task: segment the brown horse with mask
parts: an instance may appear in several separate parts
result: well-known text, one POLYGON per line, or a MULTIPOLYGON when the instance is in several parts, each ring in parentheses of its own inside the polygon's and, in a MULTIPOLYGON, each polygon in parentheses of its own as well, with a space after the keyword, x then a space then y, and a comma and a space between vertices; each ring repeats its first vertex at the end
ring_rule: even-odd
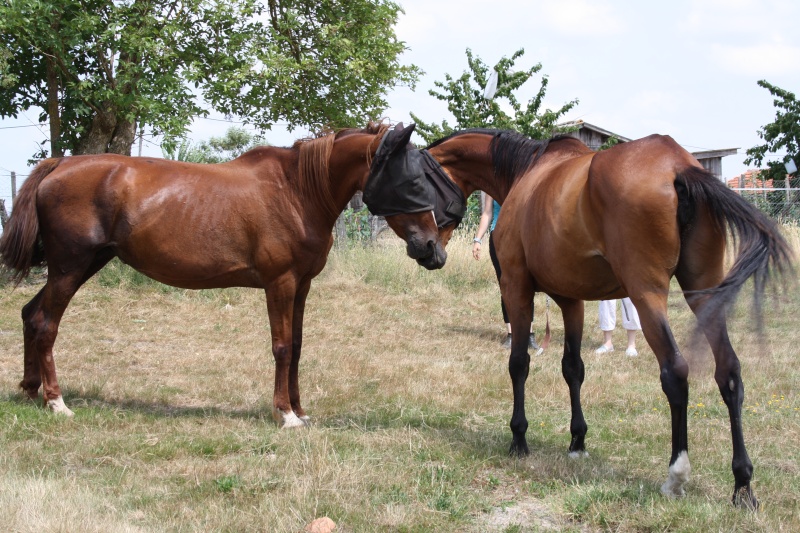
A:
MULTIPOLYGON (((161 283, 188 289, 249 287, 265 289, 276 369, 273 398, 273 416, 282 427, 302 426, 309 420, 301 405, 298 375, 302 343, 304 308, 312 280, 323 268, 333 241, 332 230, 337 217, 355 192, 365 187, 370 163, 380 141, 387 138, 393 150, 406 150, 411 132, 373 123, 366 128, 344 130, 314 139, 298 141, 290 148, 259 147, 228 163, 209 165, 111 155, 67 157, 42 161, 22 186, 0 244, 3 265, 14 273, 18 283, 34 266, 47 264, 47 283, 22 310, 24 337, 24 374, 20 386, 28 396, 35 399, 41 386, 45 405, 58 414, 73 415, 65 403, 57 380, 53 349, 62 315, 76 291, 114 257, 161 283)), ((440 268, 447 257, 439 241, 432 210, 409 213, 398 212, 387 222, 408 244, 408 255, 430 268, 440 268)))

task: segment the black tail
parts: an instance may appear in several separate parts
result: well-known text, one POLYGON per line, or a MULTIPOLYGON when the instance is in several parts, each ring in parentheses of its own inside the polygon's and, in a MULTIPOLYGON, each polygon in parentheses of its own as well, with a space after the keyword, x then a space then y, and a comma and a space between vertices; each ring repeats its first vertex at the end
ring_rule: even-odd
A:
POLYGON ((781 234, 775 222, 730 189, 711 173, 699 167, 692 167, 676 175, 675 185, 679 200, 678 219, 682 230, 692 225, 697 206, 704 205, 724 235, 727 229, 732 234, 735 248, 735 262, 720 286, 697 292, 713 294, 707 313, 726 312, 747 280, 753 276, 755 285, 755 305, 759 311, 764 291, 771 278, 784 276, 793 272, 793 251, 781 234))

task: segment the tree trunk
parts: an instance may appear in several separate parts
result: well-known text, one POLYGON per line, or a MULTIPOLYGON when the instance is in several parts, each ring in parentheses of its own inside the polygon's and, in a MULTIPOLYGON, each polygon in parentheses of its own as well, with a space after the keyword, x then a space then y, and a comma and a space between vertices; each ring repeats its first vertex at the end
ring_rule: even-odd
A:
POLYGON ((109 144, 108 152, 125 155, 131 155, 131 150, 135 139, 136 127, 135 122, 130 122, 123 119, 119 119, 109 144))
POLYGON ((47 111, 49 123, 51 152, 52 157, 64 157, 64 152, 61 141, 61 124, 59 106, 59 81, 53 57, 48 55, 46 59, 47 111))
POLYGON ((116 126, 116 117, 114 111, 110 106, 104 105, 100 111, 96 113, 87 131, 84 132, 73 151, 73 155, 94 154, 100 154, 107 153, 109 144, 116 126))

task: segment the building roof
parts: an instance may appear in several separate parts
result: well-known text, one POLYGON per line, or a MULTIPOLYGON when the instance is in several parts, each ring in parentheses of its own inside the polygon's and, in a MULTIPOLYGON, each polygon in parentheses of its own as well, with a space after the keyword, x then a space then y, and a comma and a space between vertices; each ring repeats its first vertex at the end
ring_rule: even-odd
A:
POLYGON ((733 188, 758 189, 765 188, 769 189, 773 188, 773 179, 763 180, 758 177, 761 172, 759 169, 750 169, 743 173, 744 178, 742 179, 742 175, 736 176, 727 180, 728 187, 733 188))
POLYGON ((738 153, 739 148, 730 148, 726 149, 721 149, 711 150, 692 152, 692 154, 695 158, 700 159, 719 158, 731 155, 734 155, 738 153))
POLYGON ((580 129, 587 129, 598 133, 607 137, 616 137, 621 142, 630 142, 632 139, 623 136, 609 131, 579 119, 579 120, 570 121, 560 124, 560 126, 571 127, 576 126, 580 129))

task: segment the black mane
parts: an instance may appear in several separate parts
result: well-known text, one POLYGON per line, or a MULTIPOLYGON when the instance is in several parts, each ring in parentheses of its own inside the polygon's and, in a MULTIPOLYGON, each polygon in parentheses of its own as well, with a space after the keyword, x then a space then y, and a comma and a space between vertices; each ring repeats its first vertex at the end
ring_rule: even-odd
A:
POLYGON ((494 173, 497 178, 505 180, 510 185, 521 175, 534 165, 545 151, 551 142, 566 139, 578 140, 571 136, 562 134, 548 139, 540 140, 532 139, 512 130, 502 130, 486 128, 471 128, 455 132, 428 145, 425 149, 430 149, 456 137, 467 134, 480 134, 492 136, 490 151, 494 173))

